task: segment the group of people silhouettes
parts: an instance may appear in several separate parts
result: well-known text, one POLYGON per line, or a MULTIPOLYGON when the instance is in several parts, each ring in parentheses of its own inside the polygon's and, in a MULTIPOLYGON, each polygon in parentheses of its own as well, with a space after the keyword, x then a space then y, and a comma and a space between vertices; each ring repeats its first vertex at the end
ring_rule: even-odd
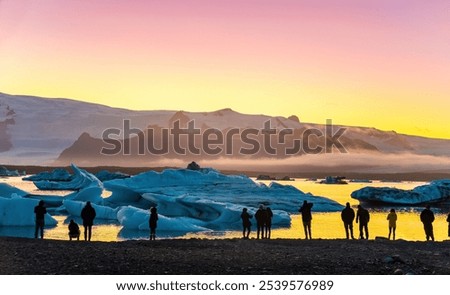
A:
MULTIPOLYGON (((353 228, 354 220, 359 226, 359 239, 369 239, 369 230, 368 226, 370 219, 370 214, 368 210, 361 205, 358 204, 356 214, 348 201, 345 207, 341 212, 341 218, 343 222, 346 236, 346 239, 355 239, 353 228)), ((261 205, 255 214, 255 218, 257 223, 257 239, 261 238, 270 238, 271 226, 271 222, 273 214, 269 207, 265 207, 261 205)), ((298 210, 301 214, 302 222, 304 230, 305 239, 312 239, 311 227, 312 217, 312 212, 313 203, 310 203, 305 200, 302 205, 298 210)), ((420 219, 423 224, 427 242, 430 240, 434 241, 433 226, 432 224, 435 218, 434 214, 431 210, 429 205, 420 213, 420 219)), ((243 238, 249 239, 251 231, 251 221, 252 215, 248 213, 248 208, 243 208, 241 215, 243 230, 243 238)), ((396 234, 397 214, 394 208, 391 208, 387 216, 388 226, 389 231, 388 238, 395 240, 396 234)), ((448 223, 448 235, 450 238, 450 212, 446 220, 448 223)))
MULTIPOLYGON (((255 214, 255 218, 257 226, 257 239, 271 239, 271 229, 272 223, 273 213, 270 207, 266 207, 261 204, 255 214)), ((243 228, 243 238, 248 239, 251 231, 251 225, 252 225, 250 220, 253 216, 249 214, 247 208, 243 208, 241 215, 242 222, 243 228)))
MULTIPOLYGON (((420 213, 420 219, 423 224, 426 238, 427 242, 428 240, 434 241, 433 223, 435 219, 433 211, 431 209, 430 205, 426 205, 425 209, 420 213)), ((359 220, 359 227, 360 239, 368 239, 369 237, 368 224, 370 219, 370 215, 368 210, 364 208, 360 205, 358 205, 358 209, 356 215, 356 224, 359 220)), ((355 218, 355 212, 347 201, 346 206, 341 213, 341 218, 344 224, 347 239, 351 238, 355 240, 353 233, 353 221, 355 218)), ((392 239, 395 240, 396 236, 397 215, 395 209, 391 208, 387 216, 389 232, 388 235, 388 239, 392 239)), ((448 235, 450 238, 450 215, 449 213, 447 218, 448 226, 448 235)))
MULTIPOLYGON (((92 236, 92 228, 96 215, 96 211, 88 200, 85 205, 81 211, 81 217, 83 222, 84 232, 84 237, 85 241, 90 241, 92 236)), ((35 217, 35 238, 38 238, 40 232, 40 238, 43 239, 44 237, 45 215, 47 212, 44 201, 42 199, 34 209, 35 217)), ((69 233, 68 234, 70 240, 75 239, 79 240, 80 232, 79 225, 72 219, 71 219, 68 226, 69 233)))
MULTIPOLYGON (((343 222, 346 236, 346 239, 355 239, 353 229, 353 220, 359 225, 359 239, 369 239, 369 233, 368 224, 370 220, 370 212, 361 205, 357 205, 357 214, 347 201, 345 208, 341 212, 341 218, 343 222)), ((272 209, 261 204, 255 214, 257 229, 257 239, 270 239, 273 214, 272 209)), ((96 216, 96 212, 89 200, 81 211, 81 217, 83 221, 84 233, 84 241, 90 241, 92 236, 92 227, 96 216)), ((313 203, 310 203, 305 200, 302 205, 298 210, 301 214, 302 222, 306 239, 312 239, 311 227, 313 203)), ((44 238, 45 216, 47 212, 44 201, 41 200, 34 209, 35 217, 35 238, 38 238, 39 233, 42 240, 44 238)), ((434 214, 429 205, 427 205, 420 215, 420 219, 423 224, 426 238, 427 241, 434 241, 433 224, 435 219, 434 214)), ((243 208, 241 215, 243 230, 242 234, 244 239, 249 239, 252 225, 251 220, 254 217, 249 213, 247 208, 243 208)), ((391 209, 387 216, 389 232, 388 239, 396 239, 396 230, 397 216, 395 209, 391 209)), ((156 231, 158 219, 158 214, 155 206, 150 209, 149 225, 150 231, 150 240, 156 240, 156 231)), ((80 232, 79 226, 72 218, 68 226, 70 240, 75 239, 79 240, 80 232)), ((450 215, 449 213, 446 220, 448 223, 448 235, 450 238, 450 215)))
MULTIPOLYGON (((364 208, 360 205, 357 206, 357 211, 356 215, 353 209, 351 208, 350 203, 347 202, 345 208, 341 212, 341 220, 343 221, 346 235, 346 239, 355 239, 353 231, 353 222, 356 216, 356 223, 359 223, 359 239, 369 239, 369 235, 368 224, 370 220, 370 214, 368 210, 364 208)), ((394 237, 395 235, 395 228, 394 230, 394 237)))

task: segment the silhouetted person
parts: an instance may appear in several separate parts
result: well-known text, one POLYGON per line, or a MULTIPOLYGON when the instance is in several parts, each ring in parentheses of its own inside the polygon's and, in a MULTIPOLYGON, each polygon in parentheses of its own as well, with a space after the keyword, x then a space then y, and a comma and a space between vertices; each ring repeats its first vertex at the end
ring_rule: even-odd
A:
POLYGON ((156 238, 156 232, 158 217, 158 215, 156 207, 152 207, 150 210, 149 226, 150 228, 150 240, 155 240, 156 238))
POLYGON ((44 202, 42 199, 34 209, 35 217, 35 238, 38 238, 38 234, 40 231, 40 236, 42 240, 44 237, 45 216, 47 212, 46 208, 44 206, 44 202))
POLYGON ((94 208, 92 206, 90 201, 88 201, 85 206, 82 210, 81 213, 81 217, 83 221, 84 233, 84 237, 85 241, 90 241, 91 239, 93 222, 96 216, 96 212, 94 208))
POLYGON ((396 210, 392 208, 387 216, 387 220, 389 221, 389 233, 388 238, 389 240, 391 236, 391 232, 393 235, 393 240, 395 240, 396 223, 397 219, 397 215, 395 211, 396 210))
POLYGON ((252 218, 252 214, 251 216, 247 211, 247 208, 243 208, 241 215, 242 222, 243 228, 243 237, 244 239, 248 239, 251 231, 251 223, 250 219, 252 218))
POLYGON ((353 229, 353 222, 355 218, 355 214, 354 210, 350 207, 350 203, 348 202, 347 201, 346 206, 342 211, 341 214, 341 218, 344 224, 344 226, 346 234, 346 239, 349 239, 349 232, 352 239, 356 239, 354 238, 353 229))
POLYGON ((448 237, 450 237, 450 213, 449 213, 446 220, 448 223, 448 237))
POLYGON ((311 210, 313 206, 313 203, 309 203, 305 200, 299 210, 302 216, 302 220, 305 234, 305 239, 312 239, 311 230, 311 223, 312 217, 311 210))
POLYGON ((359 225, 360 239, 364 239, 364 231, 365 233, 365 239, 369 239, 368 225, 370 218, 370 216, 369 211, 364 208, 360 205, 358 205, 358 208, 356 216, 356 223, 360 222, 359 223, 359 225))
POLYGON ((265 231, 265 237, 268 239, 272 238, 271 237, 271 227, 272 223, 273 213, 270 207, 267 207, 266 210, 266 214, 265 231))
POLYGON ((430 209, 430 205, 427 205, 425 209, 421 212, 420 217, 420 219, 424 226, 424 230, 426 235, 426 239, 428 242, 430 238, 433 242, 434 240, 433 226, 432 224, 435 218, 433 213, 430 209))
POLYGON ((264 228, 267 218, 267 212, 264 207, 265 206, 261 204, 259 207, 259 208, 255 214, 255 218, 257 223, 257 239, 259 239, 261 233, 261 238, 264 239, 265 237, 265 232, 264 228))
POLYGON ((73 238, 77 238, 75 239, 79 240, 80 232, 79 226, 72 218, 68 226, 69 234, 69 239, 72 240, 73 238))

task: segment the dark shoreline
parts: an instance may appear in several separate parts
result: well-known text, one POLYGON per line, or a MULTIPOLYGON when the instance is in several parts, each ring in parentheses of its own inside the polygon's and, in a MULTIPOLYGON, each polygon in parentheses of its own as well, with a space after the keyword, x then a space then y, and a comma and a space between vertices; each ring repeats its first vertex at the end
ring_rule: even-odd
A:
POLYGON ((319 275, 382 275, 405 274, 428 275, 450 275, 450 242, 421 242, 378 240, 298 240, 290 239, 256 240, 229 239, 215 240, 193 239, 174 239, 150 241, 146 240, 134 240, 118 242, 95 242, 27 239, 23 238, 0 237, 0 275, 159 275, 319 275))
MULTIPOLYGON (((395 181, 430 181, 440 179, 450 179, 450 173, 442 172, 426 172, 392 173, 365 173, 340 171, 339 169, 335 168, 326 169, 321 171, 320 168, 302 167, 301 170, 306 172, 268 172, 263 170, 259 171, 254 171, 218 169, 225 174, 243 174, 249 177, 256 177, 260 175, 269 175, 272 177, 279 179, 287 176, 291 178, 315 178, 322 179, 330 175, 340 175, 344 176, 348 179, 363 179, 372 180, 395 181)), ((170 168, 181 168, 179 167, 133 167, 111 166, 97 166, 95 167, 80 167, 92 173, 96 173, 102 170, 107 170, 111 172, 122 172, 131 175, 135 175, 149 170, 160 171, 170 168)), ((0 164, 0 166, 4 166, 9 170, 18 170, 19 172, 26 171, 27 174, 36 174, 45 171, 51 171, 56 168, 61 168, 72 171, 70 166, 39 166, 27 165, 23 166, 15 165, 8 165, 0 164)))

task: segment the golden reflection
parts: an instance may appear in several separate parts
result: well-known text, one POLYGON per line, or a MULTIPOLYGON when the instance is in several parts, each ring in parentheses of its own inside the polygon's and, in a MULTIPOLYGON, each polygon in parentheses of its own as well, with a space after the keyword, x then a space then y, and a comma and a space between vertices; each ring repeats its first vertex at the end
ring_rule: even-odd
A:
MULTIPOLYGON (((347 201, 355 208, 359 202, 350 197, 351 192, 366 186, 373 186, 380 187, 384 186, 405 189, 410 189, 426 183, 420 182, 407 182, 391 183, 378 181, 371 183, 351 183, 347 185, 331 185, 321 184, 303 179, 296 179, 295 181, 279 182, 285 185, 292 185, 304 192, 327 197, 344 205, 347 201)), ((313 239, 340 239, 345 238, 345 232, 340 216, 340 212, 328 212, 324 213, 314 212, 313 206, 312 235, 313 239)), ((403 209, 399 208, 396 210, 398 215, 396 235, 397 239, 425 241, 425 235, 419 216, 421 208, 412 209, 408 206, 403 209)), ((372 215, 369 224, 369 236, 371 240, 377 237, 388 237, 388 222, 386 218, 390 207, 373 208, 367 207, 372 215)), ((125 239, 119 234, 123 227, 117 224, 101 224, 101 220, 96 222, 93 228, 93 241, 117 241, 125 239)), ((304 233, 300 215, 294 213, 291 217, 291 226, 287 228, 272 228, 272 238, 304 239, 304 233)), ((45 229, 45 238, 64 240, 68 240, 67 216, 54 216, 58 222, 57 227, 45 229)), ((203 238, 210 239, 233 238, 242 238, 242 230, 232 231, 212 231, 204 233, 189 233, 179 238, 203 238)), ((446 221, 447 212, 437 213, 434 209, 436 219, 433 224, 436 242, 448 239, 447 235, 448 225, 446 221)), ((64 195, 68 192, 47 192, 37 191, 32 182, 26 182, 18 179, 0 179, 0 182, 5 182, 34 193, 64 195)), ((148 239, 148 231, 138 231, 136 238, 148 239)), ((354 236, 359 237, 358 224, 354 224, 354 236)), ((256 237, 256 227, 253 221, 251 237, 256 237)), ((159 237, 170 237, 172 233, 160 233, 159 237)), ((103 198, 111 194, 105 191, 103 198)), ((33 230, 30 226, 30 238, 33 230)), ((269 184, 270 180, 262 182, 269 184)), ((303 200, 299 200, 299 207, 303 200)), ((296 212, 298 208, 291 210, 296 212)), ((83 239, 83 232, 80 238, 83 239)), ((82 224, 80 230, 83 231, 82 224)))

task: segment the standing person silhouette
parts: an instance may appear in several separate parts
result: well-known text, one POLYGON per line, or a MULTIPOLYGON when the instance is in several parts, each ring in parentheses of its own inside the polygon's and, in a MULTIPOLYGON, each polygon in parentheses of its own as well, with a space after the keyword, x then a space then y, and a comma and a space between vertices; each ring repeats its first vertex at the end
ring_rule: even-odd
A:
POLYGON ((388 238, 389 240, 391 236, 391 232, 393 235, 393 240, 395 240, 396 223, 397 219, 397 215, 395 211, 396 210, 392 208, 387 216, 387 220, 389 221, 389 233, 388 238))
POLYGON ((446 220, 448 223, 448 237, 450 237, 450 213, 449 213, 446 220))
POLYGON ((430 205, 427 205, 425 209, 422 211, 420 215, 420 219, 424 226, 424 229, 427 241, 431 240, 434 241, 433 225, 432 224, 435 219, 434 215, 430 208, 430 205))
POLYGON ((84 237, 85 241, 90 241, 91 239, 93 222, 96 216, 96 212, 94 208, 92 206, 90 201, 88 201, 85 206, 82 210, 81 213, 81 217, 83 221, 84 233, 84 237))
POLYGON ((150 228, 150 240, 155 240, 156 238, 156 232, 158 217, 158 215, 156 207, 152 207, 150 210, 149 226, 150 228))
POLYGON ((252 214, 251 216, 247 211, 247 208, 243 208, 241 215, 242 222, 243 226, 243 238, 245 239, 249 239, 249 237, 251 230, 251 223, 250 219, 252 218, 252 214))
POLYGON ((266 216, 265 233, 266 238, 269 239, 271 238, 271 227, 272 223, 273 213, 270 207, 267 207, 266 210, 266 216))
POLYGON ((257 239, 259 239, 261 233, 261 238, 264 239, 265 237, 265 230, 264 228, 266 223, 267 217, 267 212, 265 209, 264 205, 260 204, 259 208, 255 214, 255 218, 257 223, 257 239))
POLYGON ((40 200, 37 206, 34 207, 35 219, 35 238, 38 238, 38 234, 40 231, 40 236, 42 240, 44 237, 45 216, 47 212, 47 211, 44 205, 44 201, 40 200))
POLYGON ((311 223, 312 217, 311 210, 313 206, 313 203, 309 203, 305 200, 304 199, 303 205, 300 207, 299 212, 301 212, 302 217, 302 221, 304 229, 305 235, 305 239, 312 239, 311 230, 311 223))
POLYGON ((362 205, 358 205, 358 208, 356 216, 356 222, 357 224, 359 220, 359 225, 360 239, 364 239, 364 233, 362 232, 365 232, 365 239, 369 239, 368 222, 369 224, 370 216, 369 211, 361 206, 362 205))
POLYGON ((352 239, 356 239, 354 238, 353 229, 353 222, 355 218, 355 214, 354 210, 350 207, 350 203, 348 202, 347 201, 346 206, 342 211, 341 214, 341 218, 344 224, 344 226, 346 234, 346 239, 349 239, 349 232, 352 239))

